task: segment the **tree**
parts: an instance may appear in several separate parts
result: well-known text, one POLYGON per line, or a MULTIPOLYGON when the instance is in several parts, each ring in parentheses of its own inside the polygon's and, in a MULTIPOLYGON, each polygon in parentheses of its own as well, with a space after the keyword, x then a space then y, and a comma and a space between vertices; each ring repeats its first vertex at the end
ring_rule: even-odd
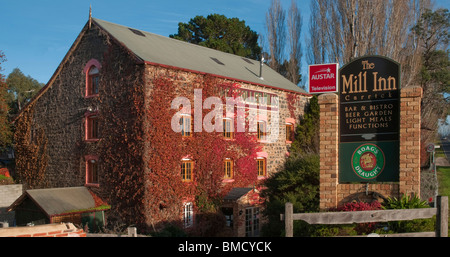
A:
POLYGON ((300 124, 296 127, 295 138, 291 146, 291 155, 319 154, 319 130, 320 108, 318 103, 318 99, 317 94, 311 98, 304 115, 301 119, 300 124))
POLYGON ((265 213, 270 221, 263 227, 263 232, 264 236, 281 236, 284 228, 284 223, 280 221, 279 214, 284 212, 285 203, 290 202, 293 204, 294 212, 315 212, 319 210, 319 155, 310 155, 289 157, 285 164, 284 169, 278 172, 266 180, 265 185, 266 189, 262 191, 262 195, 266 198, 266 206, 265 213))
MULTIPOLYGON (((423 146, 433 141, 438 131, 438 121, 444 118, 449 109, 448 104, 449 98, 445 99, 444 93, 450 93, 450 62, 448 45, 450 40, 450 35, 449 31, 450 25, 450 12, 446 9, 438 9, 434 11, 426 9, 412 30, 418 41, 418 45, 422 53, 422 64, 418 79, 420 85, 423 89, 423 94, 421 114, 422 118, 421 131, 421 139, 423 146)), ((426 157, 425 149, 422 149, 422 155, 426 157)), ((428 160, 428 158, 423 158, 423 160, 428 160)))
MULTIPOLYGON (((9 109, 7 102, 7 86, 5 82, 4 76, 1 72, 0 75, 0 149, 5 147, 9 145, 11 143, 12 135, 11 129, 9 125, 8 115, 9 109)), ((2 51, 0 51, 0 73, 2 70, 1 64, 6 61, 5 55, 4 55, 2 51)))
POLYGON ((271 5, 269 9, 266 14, 265 25, 267 30, 267 34, 269 50, 269 58, 267 61, 268 65, 277 72, 282 73, 283 55, 284 55, 285 45, 286 32, 285 27, 285 12, 281 5, 280 0, 272 0, 271 5))
POLYGON ((279 214, 284 212, 284 206, 287 201, 293 203, 294 208, 294 212, 313 212, 319 210, 319 172, 320 168, 319 147, 319 120, 320 110, 317 96, 314 96, 311 100, 300 123, 296 129, 295 138, 290 149, 290 155, 285 164, 284 169, 278 172, 266 180, 265 185, 266 189, 262 193, 266 200, 266 208, 265 213, 269 219, 268 224, 264 227, 263 232, 265 236, 281 236, 283 229, 283 224, 279 218, 279 214))
POLYGON ((258 44, 258 34, 245 25, 245 21, 242 21, 237 18, 227 18, 226 16, 217 14, 211 14, 206 17, 202 16, 197 16, 193 18, 187 23, 178 23, 178 33, 169 36, 172 38, 215 49, 221 51, 237 55, 254 59, 259 59, 261 55, 261 48, 258 44))
POLYGON ((43 86, 43 84, 34 79, 30 76, 25 76, 19 68, 15 68, 8 76, 6 82, 8 86, 9 98, 9 103, 11 110, 10 115, 18 114, 22 109, 28 102, 43 86))
POLYGON ((420 51, 417 46, 417 39, 409 31, 415 24, 424 10, 429 4, 429 0, 416 1, 412 0, 399 1, 383 0, 376 1, 366 0, 311 0, 310 38, 308 42, 309 53, 308 60, 309 64, 331 62, 345 64, 358 57, 366 55, 379 55, 386 56, 400 63, 402 68, 402 86, 415 85, 415 75, 420 71, 420 51))
POLYGON ((281 5, 280 0, 272 0, 271 5, 266 14, 265 22, 267 42, 263 41, 263 45, 267 46, 264 53, 267 58, 267 64, 273 69, 285 77, 293 83, 297 85, 301 82, 301 65, 303 53, 302 51, 301 36, 301 29, 303 21, 300 10, 297 5, 296 1, 292 0, 286 16, 286 12, 281 5))
POLYGON ((435 82, 436 91, 439 92, 445 91, 450 92, 449 86, 450 84, 449 53, 448 46, 450 39, 450 35, 449 31, 450 25, 450 14, 448 9, 439 9, 435 11, 428 9, 426 9, 422 16, 412 30, 418 38, 420 47, 423 49, 423 64, 421 72, 421 84, 425 91, 430 84, 435 82))
POLYGON ((286 77, 296 85, 301 81, 301 77, 300 73, 301 69, 301 62, 303 54, 302 52, 301 35, 301 28, 303 23, 301 14, 296 2, 292 0, 291 5, 288 11, 287 25, 288 31, 288 37, 289 57, 289 61, 285 65, 286 73, 286 77))

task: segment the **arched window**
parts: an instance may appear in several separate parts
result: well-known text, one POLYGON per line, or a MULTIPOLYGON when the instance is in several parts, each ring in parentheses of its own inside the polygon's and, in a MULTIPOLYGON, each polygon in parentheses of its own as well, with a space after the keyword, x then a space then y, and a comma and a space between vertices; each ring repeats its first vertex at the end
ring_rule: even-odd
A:
POLYGON ((98 171, 99 167, 98 162, 98 157, 96 156, 85 156, 86 166, 86 184, 91 185, 97 185, 99 182, 99 176, 98 171))
POLYGON ((93 97, 98 95, 99 93, 100 76, 101 64, 95 59, 91 59, 86 65, 84 69, 84 71, 86 75, 86 85, 85 96, 88 97, 93 97))

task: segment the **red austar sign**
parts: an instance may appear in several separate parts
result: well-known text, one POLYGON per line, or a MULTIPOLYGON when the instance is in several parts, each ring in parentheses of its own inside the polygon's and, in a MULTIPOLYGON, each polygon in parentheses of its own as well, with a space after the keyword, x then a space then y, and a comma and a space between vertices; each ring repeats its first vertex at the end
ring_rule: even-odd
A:
POLYGON ((335 63, 327 64, 309 65, 309 93, 319 93, 338 92, 338 76, 339 64, 335 63))

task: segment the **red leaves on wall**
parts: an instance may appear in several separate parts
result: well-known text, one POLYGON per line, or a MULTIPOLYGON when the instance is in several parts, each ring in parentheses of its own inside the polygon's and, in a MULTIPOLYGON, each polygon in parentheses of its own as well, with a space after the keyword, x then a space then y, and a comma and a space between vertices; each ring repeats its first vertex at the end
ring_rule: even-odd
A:
POLYGON ((181 134, 173 131, 171 125, 172 118, 178 110, 171 109, 171 102, 179 95, 191 100, 191 115, 201 115, 202 120, 210 110, 202 109, 202 113, 194 113, 194 89, 202 89, 203 100, 210 96, 219 96, 219 88, 230 88, 230 94, 236 94, 237 84, 225 83, 209 76, 181 73, 168 69, 133 65, 124 58, 117 56, 116 49, 113 46, 105 56, 101 81, 103 89, 100 94, 101 109, 99 113, 102 130, 102 138, 99 143, 101 167, 104 174, 102 185, 105 185, 104 193, 108 192, 111 210, 117 210, 118 218, 149 226, 157 226, 167 221, 181 221, 183 201, 195 202, 197 211, 222 198, 232 187, 247 187, 257 184, 256 153, 260 150, 255 133, 234 133, 234 140, 225 140, 221 132, 195 132, 192 137, 183 138, 181 134), (181 176, 181 160, 188 155, 194 164, 192 181, 183 182, 181 176), (223 183, 223 162, 226 157, 234 161, 234 182, 223 183), (183 76, 191 76, 192 80, 188 80, 183 76))

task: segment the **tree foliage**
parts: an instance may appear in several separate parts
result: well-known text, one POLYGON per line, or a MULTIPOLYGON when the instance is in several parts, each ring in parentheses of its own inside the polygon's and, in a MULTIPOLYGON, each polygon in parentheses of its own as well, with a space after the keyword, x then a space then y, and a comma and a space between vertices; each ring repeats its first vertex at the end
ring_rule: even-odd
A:
POLYGON ((450 92, 450 63, 448 46, 450 39, 450 35, 449 31, 450 25, 450 14, 448 9, 439 9, 435 11, 428 9, 426 9, 417 23, 412 29, 414 33, 419 39, 420 45, 423 50, 423 63, 420 76, 422 87, 426 90, 428 86, 434 82, 433 86, 438 93, 443 91, 450 92))
POLYGON ((258 44, 258 34, 245 25, 245 21, 234 18, 227 18, 226 16, 217 14, 211 14, 206 17, 200 15, 193 18, 187 23, 178 23, 178 33, 169 36, 172 38, 185 41, 221 51, 237 55, 254 59, 259 59, 261 53, 261 49, 258 44))
POLYGON ((294 141, 291 146, 291 154, 295 155, 314 154, 319 154, 319 128, 320 110, 318 102, 318 97, 316 95, 311 98, 309 103, 306 108, 305 113, 296 129, 296 136, 294 141))
POLYGON ((280 220, 279 214, 284 212, 285 203, 290 202, 293 204, 294 212, 298 213, 305 212, 313 212, 318 211, 319 203, 319 155, 310 154, 308 155, 289 157, 283 170, 276 173, 266 181, 265 185, 267 188, 261 193, 266 199, 266 206, 265 213, 270 221, 263 228, 264 236, 281 236, 284 228, 283 224, 280 220))
POLYGON ((49 158, 47 152, 48 139, 43 128, 32 128, 31 124, 32 124, 34 117, 34 105, 32 105, 24 111, 24 112, 16 123, 16 127, 14 137, 16 157, 15 162, 15 166, 18 176, 20 182, 23 183, 25 188, 30 189, 43 188, 47 187, 45 176, 49 158))
POLYGON ((6 61, 5 55, 4 55, 2 51, 0 51, 0 149, 4 147, 9 145, 11 143, 12 135, 11 129, 9 123, 8 117, 9 109, 7 102, 8 95, 7 92, 7 84, 5 83, 5 79, 3 74, 1 73, 2 69, 1 64, 6 61))
POLYGON ((38 82, 38 81, 30 76, 25 76, 19 68, 15 68, 8 76, 6 82, 8 86, 8 91, 9 97, 8 101, 11 109, 10 111, 10 115, 18 114, 22 109, 28 102, 43 86, 43 84, 38 82))
POLYGON ((279 214, 284 212, 284 206, 286 202, 291 202, 294 208, 294 212, 314 212, 319 210, 319 169, 320 167, 318 147, 319 149, 319 108, 317 96, 314 96, 311 100, 300 123, 296 128, 294 141, 291 146, 290 150, 290 154, 282 170, 276 173, 265 182, 266 189, 262 193, 267 200, 265 213, 269 219, 269 223, 265 225, 263 233, 267 236, 280 236, 283 231, 283 224, 279 218, 279 214))
MULTIPOLYGON (((411 30, 418 39, 418 46, 422 54, 421 69, 418 78, 418 83, 423 89, 423 94, 421 114, 422 118, 421 131, 421 140, 423 144, 427 144, 433 141, 436 135, 438 126, 438 120, 444 118, 448 110, 448 99, 445 99, 445 93, 450 93, 450 59, 448 45, 450 38, 449 27, 450 29, 450 12, 446 9, 438 9, 434 11, 426 8, 417 23, 411 30)), ((422 148, 422 156, 426 156, 425 148, 422 148)), ((425 161, 429 158, 421 158, 425 161)))

